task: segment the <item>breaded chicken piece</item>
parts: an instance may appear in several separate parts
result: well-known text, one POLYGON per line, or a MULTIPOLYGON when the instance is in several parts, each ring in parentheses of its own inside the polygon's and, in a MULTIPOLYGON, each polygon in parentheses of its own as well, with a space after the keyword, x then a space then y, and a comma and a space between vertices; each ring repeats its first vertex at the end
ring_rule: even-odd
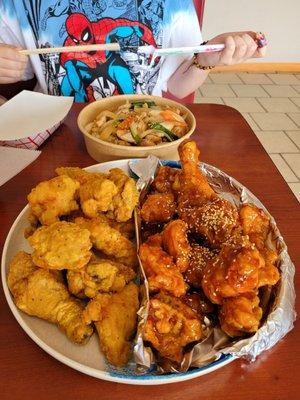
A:
POLYGON ((259 250, 261 250, 264 248, 268 233, 270 229, 270 218, 265 214, 263 210, 254 205, 250 204, 245 204, 240 207, 239 214, 244 234, 249 236, 250 241, 254 243, 259 250))
POLYGON ((170 222, 163 228, 162 235, 163 247, 166 252, 173 257, 180 272, 185 272, 189 266, 189 262, 191 253, 191 247, 189 243, 187 235, 188 225, 183 221, 179 219, 170 222))
POLYGON ((114 168, 109 171, 108 178, 109 179, 114 182, 118 190, 117 194, 113 198, 113 199, 108 215, 110 218, 115 220, 118 222, 126 222, 132 217, 134 208, 138 205, 139 194, 134 180, 125 174, 125 172, 118 168, 114 168))
POLYGON ((77 181, 70 178, 68 176, 62 175, 40 183, 34 188, 31 191, 27 198, 28 200, 31 212, 38 218, 42 225, 50 225, 58 221, 60 216, 68 215, 71 212, 78 209, 79 207, 76 201, 77 191, 80 185, 77 181))
POLYGON ((242 336, 246 333, 252 333, 257 331, 259 327, 262 314, 262 310, 259 306, 259 298, 256 293, 252 292, 233 298, 225 299, 219 311, 219 318, 221 326, 221 329, 231 337, 242 336))
POLYGON ((83 213, 89 218, 93 218, 97 217, 99 213, 103 212, 107 212, 111 207, 114 196, 118 193, 118 189, 114 182, 108 179, 104 176, 100 176, 97 178, 88 180, 84 183, 80 185, 79 194, 80 202, 83 213))
POLYGON ((153 347, 158 351, 161 356, 170 360, 180 363, 184 353, 184 347, 191 342, 199 341, 202 337, 202 329, 199 317, 189 306, 179 299, 166 294, 161 293, 154 296, 150 301, 148 317, 145 324, 143 335, 143 340, 150 342, 153 347))
POLYGON ((275 265, 276 262, 278 258, 278 255, 276 251, 265 248, 260 251, 260 253, 263 257, 265 261, 265 266, 259 270, 259 278, 258 287, 266 286, 267 285, 272 286, 276 284, 279 280, 280 278, 280 274, 278 269, 275 265))
POLYGON ((109 223, 103 222, 99 218, 88 219, 79 217, 75 219, 75 223, 80 227, 89 230, 91 236, 91 240, 95 248, 101 251, 105 254, 109 256, 113 256, 117 261, 129 266, 135 266, 137 263, 137 256, 136 249, 132 242, 124 236, 117 230, 110 227, 109 223))
POLYGON ((131 351, 131 345, 130 341, 136 333, 137 313, 139 306, 139 301, 138 296, 139 292, 138 287, 135 283, 131 282, 121 291, 113 294, 99 294, 92 300, 88 304, 84 312, 84 319, 87 324, 94 322, 99 335, 101 349, 109 362, 115 366, 120 367, 126 365, 130 357, 131 351))
POLYGON ((167 166, 161 166, 158 170, 157 174, 151 186, 156 192, 163 193, 172 192, 173 194, 177 194, 180 188, 180 182, 179 178, 181 171, 182 170, 174 168, 167 166))
POLYGON ((121 233, 121 234, 129 239, 131 239, 135 237, 135 227, 134 222, 132 218, 125 222, 118 222, 112 219, 108 218, 106 214, 102 213, 103 214, 99 214, 97 218, 99 221, 107 223, 109 226, 115 229, 121 233))
POLYGON ((92 246, 89 230, 79 226, 71 222, 61 221, 48 226, 43 226, 37 229, 32 236, 29 237, 28 241, 33 249, 32 258, 34 263, 38 266, 45 269, 56 269, 60 270, 65 269, 80 269, 88 263, 92 254, 90 250, 92 246))
POLYGON ((179 297, 185 294, 187 288, 182 275, 173 260, 172 256, 163 251, 160 247, 155 246, 151 246, 147 243, 143 243, 139 249, 139 254, 149 285, 150 292, 156 292, 163 290, 174 295, 175 297, 179 297))
POLYGON ((167 222, 171 220, 176 210, 176 204, 173 193, 155 193, 147 196, 146 200, 143 204, 140 212, 142 220, 149 223, 167 222))
POLYGON ((120 292, 126 285, 128 283, 135 278, 136 274, 131 268, 120 263, 115 262, 108 259, 101 259, 96 261, 92 261, 79 270, 74 271, 70 270, 67 273, 68 288, 71 293, 80 298, 85 297, 94 298, 99 292, 120 292))
POLYGON ((100 172, 89 172, 85 170, 78 167, 59 167, 55 169, 56 174, 60 176, 61 175, 66 175, 73 179, 74 180, 78 181, 81 185, 85 183, 89 180, 92 180, 105 177, 105 174, 100 172))
POLYGON ((64 332, 71 341, 78 344, 84 344, 93 333, 93 328, 83 320, 82 316, 84 307, 79 301, 71 297, 66 287, 55 275, 52 271, 44 270, 35 266, 29 254, 20 251, 12 260, 9 267, 8 280, 8 286, 14 298, 14 301, 18 308, 29 315, 38 317, 55 324, 64 332))

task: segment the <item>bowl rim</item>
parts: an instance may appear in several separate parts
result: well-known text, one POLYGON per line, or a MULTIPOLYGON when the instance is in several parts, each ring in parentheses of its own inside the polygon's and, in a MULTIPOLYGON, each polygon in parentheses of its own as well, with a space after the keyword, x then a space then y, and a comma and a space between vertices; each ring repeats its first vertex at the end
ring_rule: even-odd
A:
POLYGON ((96 143, 104 145, 109 145, 110 148, 119 149, 130 149, 136 152, 153 151, 151 150, 167 148, 179 143, 193 134, 196 128, 196 120, 194 114, 184 105, 173 100, 158 96, 139 94, 128 94, 126 95, 119 95, 108 97, 93 101, 82 108, 78 115, 77 120, 77 125, 81 133, 87 138, 91 140, 96 143), (94 103, 97 103, 113 97, 121 99, 126 99, 131 98, 136 99, 141 98, 139 99, 149 98, 170 102, 178 107, 182 109, 189 114, 192 120, 192 124, 189 130, 186 134, 179 138, 171 142, 167 142, 165 143, 152 146, 129 146, 111 143, 95 137, 87 132, 80 122, 83 113, 86 109, 94 106, 94 103))

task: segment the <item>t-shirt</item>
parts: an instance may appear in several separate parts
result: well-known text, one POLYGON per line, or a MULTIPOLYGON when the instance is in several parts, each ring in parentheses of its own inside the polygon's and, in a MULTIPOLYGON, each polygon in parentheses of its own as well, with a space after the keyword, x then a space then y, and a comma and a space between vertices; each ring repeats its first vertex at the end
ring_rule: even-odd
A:
POLYGON ((157 59, 155 63, 151 63, 151 54, 137 50, 137 46, 174 47, 199 45, 202 41, 198 20, 194 7, 193 0, 2 0, 0 4, 0 42, 17 45, 29 49, 39 47, 55 47, 118 42, 121 48, 121 52, 105 51, 98 51, 35 55, 30 57, 23 79, 29 79, 36 75, 40 91, 50 94, 74 96, 77 102, 89 101, 117 94, 138 93, 160 95, 167 90, 167 81, 187 56, 173 56, 157 59))

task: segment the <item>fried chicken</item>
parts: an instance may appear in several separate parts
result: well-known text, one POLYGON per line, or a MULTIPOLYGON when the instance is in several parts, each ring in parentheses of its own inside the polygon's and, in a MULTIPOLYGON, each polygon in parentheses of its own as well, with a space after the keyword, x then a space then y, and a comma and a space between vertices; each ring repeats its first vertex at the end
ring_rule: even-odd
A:
POLYGON ((222 330, 231 337, 242 336, 248 333, 252 333, 258 330, 262 314, 262 310, 259 306, 259 298, 255 292, 250 292, 233 298, 225 299, 219 312, 219 318, 222 330))
POLYGON ((187 235, 187 231, 188 227, 186 223, 179 219, 170 222, 163 228, 162 235, 163 247, 166 252, 173 257, 180 272, 185 272, 189 266, 189 262, 191 250, 188 239, 187 235))
POLYGON ((259 270, 259 278, 258 287, 266 286, 267 285, 272 286, 276 284, 279 280, 280 278, 280 274, 278 268, 275 266, 278 256, 277 252, 274 250, 270 250, 266 248, 265 248, 259 252, 264 258, 265 262, 265 266, 259 270))
POLYGON ((269 217, 265 214, 263 210, 251 204, 243 204, 240 209, 239 212, 242 227, 245 235, 248 235, 251 242, 255 243, 256 247, 260 250, 264 248, 267 235, 270 229, 270 221, 269 217))
POLYGON ((61 221, 48 226, 43 226, 37 229, 28 240, 33 249, 32 258, 34 263, 41 268, 50 269, 56 269, 60 270, 65 269, 80 269, 88 263, 92 254, 90 250, 92 246, 89 230, 79 226, 71 222, 61 221))
POLYGON ((93 329, 88 322, 86 324, 82 318, 84 307, 79 301, 71 297, 66 287, 52 271, 44 270, 35 266, 30 255, 24 252, 19 252, 12 260, 9 267, 8 280, 8 286, 13 295, 15 304, 24 312, 30 315, 38 317, 55 324, 64 332, 71 341, 80 344, 84 344, 93 333, 93 329))
POLYGON ((90 180, 94 180, 100 178, 100 179, 105 177, 105 174, 100 172, 89 172, 85 170, 78 167, 59 167, 55 169, 56 174, 60 176, 61 175, 66 175, 72 179, 78 181, 81 185, 85 183, 90 180))
POLYGON ((179 179, 181 171, 180 169, 172 168, 168 166, 161 166, 158 170, 157 174, 152 184, 152 188, 157 192, 162 193, 166 193, 171 192, 174 194, 178 193, 178 192, 180 188, 180 183, 179 179))
POLYGON ((150 342, 153 347, 158 351, 161 356, 173 361, 180 363, 184 353, 184 347, 191 342, 199 341, 202 337, 202 330, 200 320, 192 309, 181 300, 167 294, 159 293, 153 297, 150 301, 148 318, 145 324, 143 335, 143 340, 150 342))
POLYGON ((75 219, 75 223, 80 227, 88 230, 90 233, 91 240, 95 248, 101 251, 105 254, 113 257, 118 261, 126 265, 134 267, 137 263, 137 256, 135 247, 131 241, 124 236, 117 230, 111 227, 108 223, 104 222, 100 219, 96 218, 90 219, 80 217, 75 219))
POLYGON ((166 222, 170 221, 174 214, 176 210, 176 204, 173 193, 155 193, 153 194, 149 194, 146 199, 142 206, 141 211, 141 217, 144 221, 149 223, 166 222))
POLYGON ((62 175, 49 180, 41 182, 33 189, 31 191, 27 198, 28 200, 31 212, 36 216, 43 225, 50 225, 59 221, 60 216, 68 215, 71 212, 78 209, 79 207, 76 201, 77 191, 80 185, 77 181, 72 179, 64 175, 62 175))
POLYGON ((108 259, 101 259, 96 261, 92 261, 84 267, 75 271, 69 270, 67 274, 68 287, 70 292, 76 296, 81 298, 86 297, 92 298, 101 292, 120 292, 126 285, 128 283, 135 278, 136 274, 131 268, 120 263, 114 262, 108 259))
POLYGON ((137 312, 139 307, 138 290, 138 286, 131 281, 122 291, 112 294, 99 294, 92 300, 88 304, 84 312, 84 319, 87 324, 94 322, 100 338, 100 346, 102 351, 110 363, 118 367, 125 366, 130 357, 131 351, 131 345, 130 340, 135 334, 137 318, 137 312))
POLYGON ((173 260, 172 256, 163 251, 160 247, 155 246, 151 246, 147 243, 143 243, 139 249, 139 255, 146 275, 148 279, 149 287, 150 291, 153 292, 164 290, 172 294, 176 297, 179 297, 186 293, 187 286, 184 281, 183 277, 173 260))

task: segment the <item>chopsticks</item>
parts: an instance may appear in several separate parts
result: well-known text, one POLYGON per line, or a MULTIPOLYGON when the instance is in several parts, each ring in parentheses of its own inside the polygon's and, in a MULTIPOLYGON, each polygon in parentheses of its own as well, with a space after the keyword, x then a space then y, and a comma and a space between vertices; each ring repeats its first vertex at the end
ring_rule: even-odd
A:
POLYGON ((110 43, 106 44, 96 44, 86 45, 72 46, 58 47, 42 48, 30 49, 20 50, 19 52, 22 54, 26 55, 49 54, 53 53, 76 52, 84 52, 105 50, 110 51, 120 51, 120 45, 117 43, 110 43))

